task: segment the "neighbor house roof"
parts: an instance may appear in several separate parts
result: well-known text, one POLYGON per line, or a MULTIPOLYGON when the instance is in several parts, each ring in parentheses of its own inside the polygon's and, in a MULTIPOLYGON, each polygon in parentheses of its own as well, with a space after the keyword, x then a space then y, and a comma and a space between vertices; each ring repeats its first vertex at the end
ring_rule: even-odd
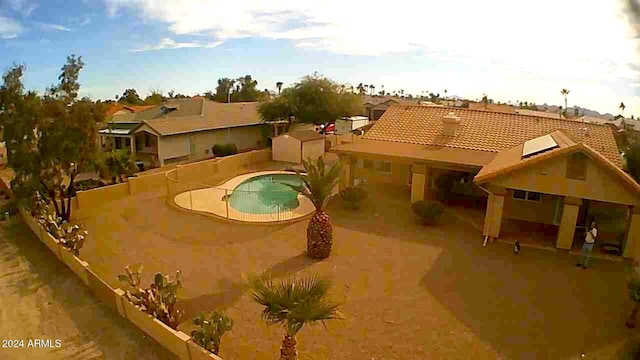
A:
POLYGON ((289 136, 294 138, 302 142, 310 141, 314 140, 323 139, 325 138, 325 136, 315 131, 311 130, 300 130, 298 131, 290 132, 280 135, 281 136, 289 136))
POLYGON ((516 112, 513 106, 505 104, 485 104, 481 102, 469 102, 468 108, 471 110, 479 110, 496 112, 509 113, 516 113, 516 112))
POLYGON ((571 136, 563 130, 557 130, 549 134, 555 141, 558 147, 527 158, 522 157, 524 142, 514 147, 499 152, 493 160, 483 168, 474 178, 474 182, 480 184, 520 169, 551 159, 577 152, 581 152, 585 154, 609 172, 619 179, 630 189, 636 193, 640 193, 640 186, 631 176, 626 173, 616 164, 589 146, 571 136))
POLYGON ((535 116, 546 117, 558 119, 563 119, 563 118, 560 113, 555 113, 525 109, 515 109, 516 114, 535 116))
POLYGON ((257 125, 263 123, 257 111, 257 103, 253 102, 247 103, 220 103, 200 98, 201 99, 178 99, 136 114, 136 118, 161 135, 166 136, 201 131, 243 126, 257 125), (163 110, 164 105, 169 106, 176 109, 169 111, 163 110))
POLYGON ((379 105, 388 102, 394 102, 398 104, 405 105, 414 105, 418 103, 419 99, 411 99, 403 98, 392 96, 379 96, 363 95, 362 100, 363 104, 379 105))
MULTIPOLYGON (((617 166, 621 167, 622 163, 614 136, 610 127, 602 125, 584 123, 568 120, 513 114, 445 107, 413 106, 394 105, 390 107, 362 139, 380 141, 379 147, 390 148, 400 143, 462 149, 493 153, 514 147, 528 140, 562 129, 575 138, 602 154, 617 166), (453 136, 442 136, 442 120, 449 112, 453 112, 461 120, 460 127, 453 136)), ((356 144, 339 145, 335 150, 340 151, 356 144)))
POLYGON ((138 112, 154 107, 154 105, 142 105, 138 106, 134 105, 126 105, 118 103, 115 103, 110 106, 107 111, 106 116, 107 118, 112 116, 117 112, 121 110, 125 110, 129 112, 130 113, 134 113, 138 112))

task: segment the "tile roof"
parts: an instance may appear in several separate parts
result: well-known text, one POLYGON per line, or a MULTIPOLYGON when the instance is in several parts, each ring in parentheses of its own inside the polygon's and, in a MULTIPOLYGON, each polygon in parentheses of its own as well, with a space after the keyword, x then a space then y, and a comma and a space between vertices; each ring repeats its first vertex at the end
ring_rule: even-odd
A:
POLYGON ((414 105, 418 103, 419 99, 411 99, 403 98, 392 96, 380 96, 362 95, 362 101, 363 105, 366 104, 378 105, 390 101, 403 105, 414 105))
POLYGON ((220 103, 203 99, 180 99, 169 103, 181 105, 178 109, 167 113, 163 113, 160 106, 137 114, 137 118, 161 135, 171 135, 233 127, 257 125, 263 123, 258 114, 257 109, 257 103, 253 102, 249 103, 220 103))
POLYGON ((563 117, 558 113, 546 112, 542 111, 538 111, 526 109, 515 109, 516 114, 535 116, 546 117, 558 119, 563 119, 563 117))
POLYGON ((323 139, 326 137, 325 136, 313 130, 299 130, 297 131, 291 132, 280 135, 280 136, 287 135, 295 138, 302 142, 304 142, 314 140, 323 139))
POLYGON ((516 112, 513 106, 504 104, 485 104, 481 102, 469 102, 469 110, 479 110, 496 112, 507 113, 516 113, 516 112))
POLYGON ((599 152, 621 168, 622 164, 617 145, 611 128, 605 125, 590 124, 567 120, 523 115, 445 107, 413 106, 392 105, 382 116, 371 129, 362 138, 390 142, 437 146, 491 152, 495 153, 518 145, 528 140, 562 129, 575 138, 599 152), (461 124, 454 137, 441 135, 443 117, 453 111, 460 118, 461 124))
POLYGON ((635 193, 640 195, 640 185, 629 174, 625 173, 622 169, 600 153, 583 142, 579 141, 563 130, 557 130, 550 134, 559 146, 557 148, 526 158, 522 159, 522 150, 524 143, 498 153, 492 162, 483 167, 481 171, 474 177, 474 182, 478 184, 485 183, 495 178, 509 173, 556 157, 565 156, 578 151, 584 153, 595 161, 623 182, 624 185, 635 193))

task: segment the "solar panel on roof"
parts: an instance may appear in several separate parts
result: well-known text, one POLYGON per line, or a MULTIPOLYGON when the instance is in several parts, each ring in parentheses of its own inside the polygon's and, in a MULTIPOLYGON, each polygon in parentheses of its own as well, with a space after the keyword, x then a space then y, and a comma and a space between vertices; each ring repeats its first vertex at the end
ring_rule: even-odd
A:
POLYGON ((546 135, 524 142, 522 157, 524 158, 539 154, 550 150, 558 147, 558 145, 551 135, 546 135))

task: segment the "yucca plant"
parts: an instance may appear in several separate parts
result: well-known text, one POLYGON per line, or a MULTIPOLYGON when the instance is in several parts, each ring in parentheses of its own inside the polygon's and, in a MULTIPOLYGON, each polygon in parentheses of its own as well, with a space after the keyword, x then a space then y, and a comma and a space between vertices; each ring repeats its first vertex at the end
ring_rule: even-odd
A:
POLYGON ((329 198, 339 179, 341 167, 338 161, 327 170, 325 164, 323 157, 321 155, 315 162, 310 160, 303 160, 303 164, 306 174, 304 177, 298 170, 293 169, 302 180, 304 185, 300 186, 292 185, 288 185, 309 199, 313 204, 315 208, 315 212, 309 222, 307 229, 307 252, 310 257, 317 259, 322 259, 326 258, 330 255, 333 238, 333 231, 330 216, 324 212, 324 208, 329 198))
POLYGON ((331 280, 325 277, 313 276, 302 278, 293 278, 274 280, 267 276, 255 276, 248 279, 254 301, 263 306, 262 317, 268 325, 282 325, 285 331, 280 353, 280 360, 297 360, 296 336, 306 323, 322 322, 326 326, 325 321, 342 318, 339 309, 339 304, 332 301, 327 297, 332 284, 331 280))

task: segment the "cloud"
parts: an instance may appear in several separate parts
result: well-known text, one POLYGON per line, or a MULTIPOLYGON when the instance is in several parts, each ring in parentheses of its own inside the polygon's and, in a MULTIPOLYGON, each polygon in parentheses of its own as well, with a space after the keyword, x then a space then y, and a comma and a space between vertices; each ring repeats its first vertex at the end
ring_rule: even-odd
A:
POLYGON ((20 35, 24 30, 21 24, 17 21, 13 19, 6 17, 0 16, 0 39, 11 39, 16 37, 20 35))
POLYGON ((61 31, 70 32, 75 31, 62 25, 43 22, 35 21, 32 23, 41 29, 41 30, 50 31, 61 31))
POLYGON ((154 45, 143 45, 137 48, 129 50, 131 52, 139 52, 161 50, 169 49, 192 48, 212 48, 218 46, 223 42, 213 42, 209 43, 195 42, 177 42, 169 38, 162 38, 158 44, 154 45))
POLYGON ((24 17, 28 17, 38 6, 37 4, 31 1, 27 0, 6 0, 5 5, 13 11, 20 14, 24 17))
POLYGON ((92 20, 91 19, 89 16, 85 16, 83 20, 79 23, 80 26, 84 26, 90 24, 92 20))

